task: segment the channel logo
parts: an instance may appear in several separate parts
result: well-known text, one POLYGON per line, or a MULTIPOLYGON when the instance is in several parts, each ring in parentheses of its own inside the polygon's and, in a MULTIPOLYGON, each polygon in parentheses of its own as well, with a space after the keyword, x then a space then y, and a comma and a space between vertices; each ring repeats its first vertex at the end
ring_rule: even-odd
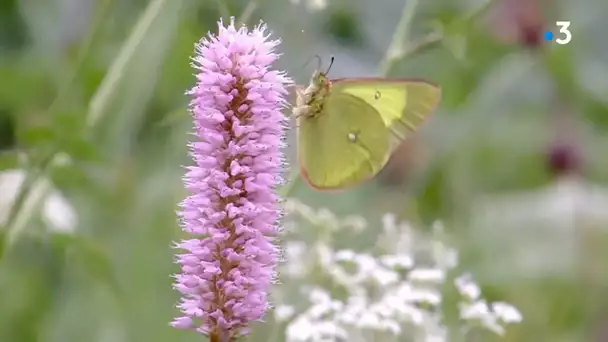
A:
POLYGON ((571 22, 569 21, 556 21, 556 25, 560 30, 556 33, 548 30, 545 34, 545 40, 550 41, 554 41, 559 44, 562 45, 568 44, 572 38, 572 34, 569 29, 571 22))

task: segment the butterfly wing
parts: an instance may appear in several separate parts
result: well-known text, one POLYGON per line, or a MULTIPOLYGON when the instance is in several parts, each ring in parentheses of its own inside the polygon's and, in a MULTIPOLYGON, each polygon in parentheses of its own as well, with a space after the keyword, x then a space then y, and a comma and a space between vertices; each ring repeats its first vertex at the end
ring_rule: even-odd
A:
POLYGON ((390 132, 390 151, 394 150, 402 141, 406 139, 430 116, 437 106, 441 98, 441 91, 439 87, 423 80, 367 78, 340 79, 332 81, 332 93, 339 94, 348 94, 356 97, 375 109, 390 132))
POLYGON ((301 116, 298 120, 298 156, 302 176, 311 187, 321 190, 340 189, 356 185, 372 177, 379 172, 386 163, 390 155, 389 150, 389 139, 390 133, 384 121, 375 108, 361 98, 346 92, 332 92, 325 100, 322 111, 313 117, 301 116))

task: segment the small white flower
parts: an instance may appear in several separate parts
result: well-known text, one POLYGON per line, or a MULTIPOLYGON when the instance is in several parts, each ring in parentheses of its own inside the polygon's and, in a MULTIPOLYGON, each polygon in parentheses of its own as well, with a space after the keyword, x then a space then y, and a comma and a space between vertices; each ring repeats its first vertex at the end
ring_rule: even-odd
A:
POLYGON ((435 283, 439 284, 444 283, 446 275, 444 270, 431 268, 417 268, 409 272, 408 277, 409 280, 415 282, 431 283, 435 283))
POLYGON ((355 257, 355 261, 357 264, 361 273, 365 275, 367 274, 371 274, 378 266, 376 260, 372 255, 368 254, 357 254, 355 257))
POLYGON ((492 303, 492 310, 498 318, 502 321, 506 323, 518 323, 522 321, 522 316, 520 312, 516 308, 511 305, 507 303, 501 302, 492 303))
POLYGON ((442 241, 433 241, 432 243, 433 257, 437 265, 436 266, 443 269, 451 269, 455 268, 458 264, 458 251, 452 248, 447 247, 442 241))
POLYGON ((286 333, 287 341, 292 342, 306 342, 329 341, 344 340, 348 338, 348 332, 335 322, 331 321, 317 321, 311 318, 305 313, 296 318, 291 324, 288 325, 286 333))
POLYGON ((77 217, 73 208, 64 196, 57 192, 50 193, 43 204, 43 213, 42 217, 47 226, 52 227, 53 230, 68 233, 72 233, 77 225, 77 217))
POLYGON ((365 311, 367 312, 363 312, 357 323, 357 325, 361 328, 376 328, 380 326, 380 320, 378 316, 373 313, 369 311, 365 311))
POLYGON ((297 319, 287 326, 286 335, 288 341, 293 342, 303 342, 312 341, 314 325, 304 316, 297 319))
POLYGON ((441 315, 437 314, 430 314, 425 318, 425 322, 420 335, 422 335, 419 339, 419 341, 424 342, 449 342, 448 335, 448 329, 443 325, 441 315))
POLYGON ((287 305, 279 305, 274 309, 274 313, 275 321, 278 322, 283 322, 287 321, 294 315, 295 311, 294 307, 287 305))
MULTIPOLYGON (((54 189, 50 180, 43 178, 35 182, 32 186, 28 196, 23 204, 22 211, 26 212, 30 214, 34 211, 38 210, 38 204, 42 204, 42 219, 50 230, 67 233, 72 232, 76 229, 78 219, 76 211, 66 198, 58 191, 54 189)), ((24 170, 16 169, 0 172, 0 225, 6 224, 10 209, 26 177, 26 173, 24 170)), ((15 223, 18 226, 23 226, 25 220, 23 219, 15 223)))
POLYGON ((307 316, 308 316, 313 319, 318 320, 322 318, 331 313, 331 308, 330 303, 320 303, 322 304, 317 304, 310 307, 307 311, 307 316))
POLYGON ((347 310, 339 314, 339 320, 343 323, 347 324, 348 325, 355 325, 358 319, 358 312, 347 307, 347 310))
POLYGON ((308 8, 313 11, 319 11, 325 9, 327 6, 327 1, 325 0, 309 0, 308 3, 308 8))
POLYGON ((337 339, 345 340, 348 338, 348 334, 345 329, 344 329, 337 324, 338 323, 327 321, 317 323, 315 326, 315 334, 317 337, 314 341, 318 341, 324 338, 331 341, 335 341, 337 339))
POLYGON ((373 273, 373 277, 376 283, 383 287, 385 287, 389 285, 397 283, 399 280, 399 275, 396 271, 381 268, 377 268, 373 273))
POLYGON ((392 334, 396 336, 401 334, 403 332, 402 331, 401 327, 397 321, 390 319, 385 319, 380 322, 380 327, 383 331, 387 331, 392 333, 392 334))
POLYGON ((492 314, 486 302, 484 301, 477 301, 471 304, 467 303, 460 303, 460 317, 465 320, 472 320, 483 319, 484 317, 491 316, 492 314))
POLYGON ((455 279, 455 283, 456 287, 460 294, 470 300, 475 300, 479 298, 481 294, 481 291, 478 285, 474 283, 470 274, 465 274, 455 279))
POLYGON ((386 266, 393 269, 408 269, 414 266, 414 261, 412 257, 408 255, 385 255, 380 258, 380 262, 386 266))
POLYGON ((504 327, 500 325, 495 316, 487 316, 483 318, 481 322, 484 327, 489 330, 500 336, 504 335, 506 331, 504 327))
POLYGON ((335 253, 334 257, 336 261, 354 261, 356 254, 354 251, 350 250, 341 250, 336 253, 335 253))
POLYGON ((308 298, 311 303, 318 304, 327 304, 331 302, 331 298, 330 294, 326 291, 319 288, 313 288, 310 292, 308 298))
POLYGON ((411 289, 406 295, 409 301, 417 303, 424 303, 429 304, 433 306, 437 306, 441 303, 442 297, 441 293, 439 291, 430 289, 411 289))
POLYGON ((409 293, 412 290, 408 284, 403 284, 397 289, 391 291, 384 296, 381 303, 382 307, 386 312, 390 312, 398 317, 403 321, 412 323, 416 325, 421 325, 424 321, 425 314, 423 310, 413 305, 410 300, 409 293))
POLYGON ((505 331, 504 327, 498 322, 498 320, 485 301, 477 301, 471 304, 467 303, 460 303, 460 317, 465 320, 471 321, 475 321, 483 327, 499 335, 504 335, 505 331))
POLYGON ((348 216, 342 220, 342 225, 350 228, 355 232, 360 232, 366 228, 367 226, 367 222, 364 217, 358 216, 348 216))

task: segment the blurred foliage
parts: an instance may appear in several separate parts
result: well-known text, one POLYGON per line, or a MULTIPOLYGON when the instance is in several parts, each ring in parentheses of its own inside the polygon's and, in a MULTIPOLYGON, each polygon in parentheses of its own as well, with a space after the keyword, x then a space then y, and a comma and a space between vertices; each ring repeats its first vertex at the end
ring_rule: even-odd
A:
POLYGON ((358 18, 357 13, 353 13, 352 9, 346 6, 343 6, 339 8, 331 8, 326 11, 327 18, 324 27, 328 36, 334 38, 339 43, 347 45, 356 45, 361 44, 362 38, 362 34, 358 25, 358 18))
MULTIPOLYGON (((401 14, 404 1, 331 1, 325 10, 313 11, 285 0, 238 1, 151 0, 147 1, 79 0, 64 1, 8 0, 0 3, 0 170, 24 169, 31 178, 25 179, 16 203, 26 203, 37 178, 48 178, 52 188, 62 194, 79 215, 73 232, 57 232, 40 219, 43 199, 33 200, 31 206, 10 206, 0 224, 0 341, 197 341, 202 337, 169 328, 177 298, 169 276, 176 272, 170 244, 182 236, 175 217, 176 204, 185 196, 181 180, 190 125, 184 93, 194 82, 189 61, 195 41, 215 28, 218 18, 250 11, 249 23, 263 19, 283 42, 280 64, 300 83, 306 83, 311 72, 300 67, 311 55, 336 56, 332 77, 375 76, 401 14)), ((509 6, 519 6, 516 0, 493 1, 490 11, 474 21, 466 16, 480 1, 435 0, 421 2, 405 49, 422 39, 418 52, 394 63, 390 77, 420 77, 434 81, 443 88, 444 100, 432 121, 414 138, 416 149, 404 148, 377 179, 349 192, 318 193, 295 180, 290 195, 316 208, 327 208, 339 215, 361 214, 372 222, 388 211, 425 226, 437 219, 445 221, 452 239, 459 245, 467 268, 480 275, 484 290, 521 308, 525 322, 508 333, 507 341, 607 341, 591 337, 606 319, 605 264, 605 240, 597 236, 595 248, 583 244, 567 248, 592 249, 574 268, 593 266, 584 277, 536 273, 533 278, 515 266, 516 253, 532 252, 545 235, 525 243, 538 224, 519 220, 513 233, 492 231, 495 221, 485 221, 483 235, 476 224, 482 203, 492 203, 495 195, 535 192, 560 181, 547 165, 553 141, 572 135, 585 158, 579 176, 594 184, 608 183, 608 66, 608 45, 605 38, 606 0, 538 2, 544 13, 534 18, 542 28, 556 32, 555 20, 570 20, 573 39, 567 46, 539 41, 540 46, 531 46, 517 14, 509 12, 509 6), (496 237, 507 234, 514 253, 497 255, 491 247, 506 241, 496 237), (572 122, 561 129, 556 121, 565 114, 572 122)), ((365 249, 369 241, 363 233, 355 241, 346 236, 338 242, 365 249)), ((538 251, 539 257, 550 259, 564 252, 558 248, 538 251)), ((298 235, 306 242, 316 238, 303 229, 298 235)), ((593 227, 593 231, 606 234, 606 221, 593 227)), ((293 162, 294 142, 290 132, 288 155, 293 162)), ((545 229, 543 234, 562 234, 558 230, 545 229)))

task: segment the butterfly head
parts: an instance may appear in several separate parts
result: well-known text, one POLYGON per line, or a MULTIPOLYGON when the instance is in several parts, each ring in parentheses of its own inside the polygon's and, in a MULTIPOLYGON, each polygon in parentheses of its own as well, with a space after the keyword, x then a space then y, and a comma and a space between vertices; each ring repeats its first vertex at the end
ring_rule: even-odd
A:
MULTIPOLYGON (((311 105, 318 101, 320 106, 324 102, 325 98, 329 94, 331 87, 331 82, 327 76, 332 66, 334 61, 334 57, 332 55, 331 61, 328 67, 325 71, 322 71, 319 66, 315 72, 313 73, 309 87, 307 89, 307 93, 310 94, 310 103, 311 105)), ((319 108, 320 111, 323 108, 319 108)))
POLYGON ((333 63, 333 56, 331 63, 327 70, 324 72, 318 68, 313 74, 308 87, 296 91, 297 98, 294 110, 296 117, 304 116, 311 118, 316 116, 322 112, 324 103, 326 98, 329 94, 331 86, 331 82, 327 76, 327 74, 333 63))
POLYGON ((310 83, 317 91, 326 89, 329 90, 331 83, 327 76, 332 66, 334 61, 334 57, 332 55, 328 68, 324 71, 321 70, 321 63, 319 57, 319 65, 313 74, 310 83))
POLYGON ((312 77, 310 83, 309 87, 312 87, 313 90, 318 91, 319 91, 325 88, 329 88, 331 83, 325 72, 318 70, 314 72, 312 77))

